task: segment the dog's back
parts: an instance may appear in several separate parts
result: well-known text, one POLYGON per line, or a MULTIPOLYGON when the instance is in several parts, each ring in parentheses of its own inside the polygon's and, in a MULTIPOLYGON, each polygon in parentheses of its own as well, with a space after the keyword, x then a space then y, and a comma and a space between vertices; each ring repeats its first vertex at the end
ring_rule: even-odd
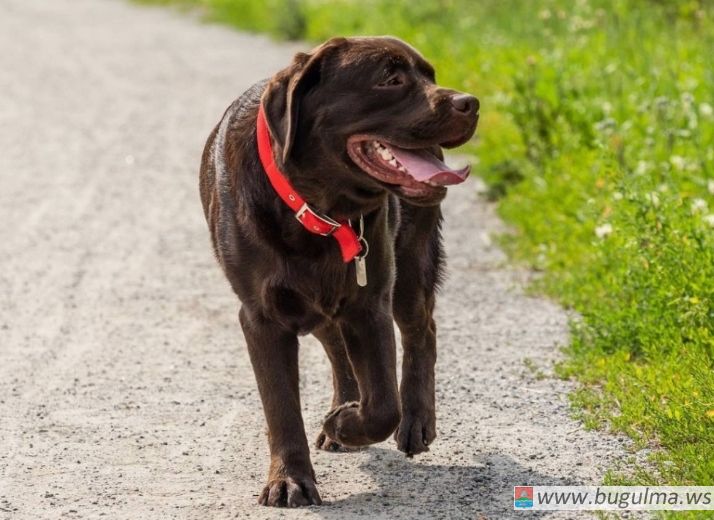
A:
POLYGON ((241 181, 241 170, 235 167, 243 163, 242 157, 256 157, 255 134, 255 119, 261 96, 267 84, 267 80, 263 80, 250 87, 226 109, 221 120, 212 131, 208 138, 203 151, 199 179, 200 195, 204 212, 209 228, 215 255, 224 268, 227 255, 235 252, 232 237, 235 237, 236 195, 237 183, 241 181))

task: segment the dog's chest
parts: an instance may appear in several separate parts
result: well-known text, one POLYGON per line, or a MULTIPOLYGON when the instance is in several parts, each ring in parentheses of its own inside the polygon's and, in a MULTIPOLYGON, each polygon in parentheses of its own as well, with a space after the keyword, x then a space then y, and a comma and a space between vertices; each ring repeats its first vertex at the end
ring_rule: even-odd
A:
POLYGON ((336 318, 345 302, 354 299, 359 288, 356 282, 356 275, 354 265, 350 263, 329 266, 291 265, 288 273, 279 273, 265 281, 263 289, 263 300, 267 313, 274 319, 300 334, 308 333, 325 322, 336 318))

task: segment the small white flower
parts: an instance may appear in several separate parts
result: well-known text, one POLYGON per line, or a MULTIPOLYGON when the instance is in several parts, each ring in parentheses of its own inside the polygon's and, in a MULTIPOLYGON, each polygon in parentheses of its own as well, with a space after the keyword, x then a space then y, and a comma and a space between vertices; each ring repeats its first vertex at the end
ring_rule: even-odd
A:
POLYGON ((618 201, 623 199, 623 195, 621 192, 617 191, 613 193, 613 199, 617 201, 618 201))
POLYGON ((544 9, 540 11, 538 15, 541 20, 546 20, 550 19, 552 15, 550 10, 546 9, 544 9))
POLYGON ((693 214, 705 211, 708 207, 708 206, 707 202, 703 199, 699 198, 695 198, 697 199, 693 199, 691 206, 691 211, 693 214))
POLYGON ((655 192, 651 192, 647 195, 647 200, 656 208, 660 207, 660 202, 659 195, 655 192))
POLYGON ((709 193, 714 195, 714 179, 710 179, 707 184, 707 188, 709 192, 709 193))
POLYGON ((612 110, 612 105, 610 102, 606 101, 605 100, 602 104, 602 109, 604 113, 608 115, 611 114, 612 110))
POLYGON ((683 170, 685 167, 687 162, 685 158, 681 156, 677 155, 674 155, 670 157, 670 162, 675 168, 679 170, 683 170))
POLYGON ((711 117, 714 113, 714 109, 711 104, 704 102, 699 105, 699 110, 700 114, 704 117, 711 117))
POLYGON ((714 214, 710 214, 703 217, 703 221, 709 225, 713 227, 714 227, 714 214))
POLYGON ((611 224, 607 223, 605 223, 595 228, 595 233, 597 237, 601 239, 606 237, 612 233, 613 232, 613 228, 611 224))
POLYGON ((607 117, 602 120, 595 123, 594 126, 597 131, 602 132, 607 135, 611 135, 618 124, 616 122, 613 118, 607 117))
POLYGON ((649 164, 647 161, 641 160, 640 159, 637 164, 635 171, 636 175, 643 175, 647 172, 649 168, 649 164))

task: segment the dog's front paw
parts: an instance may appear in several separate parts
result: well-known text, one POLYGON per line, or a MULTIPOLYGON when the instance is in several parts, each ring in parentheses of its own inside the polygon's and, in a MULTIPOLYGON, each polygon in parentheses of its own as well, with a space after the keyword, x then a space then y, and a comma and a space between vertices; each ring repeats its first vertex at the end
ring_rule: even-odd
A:
POLYGON ((301 478, 288 476, 271 479, 264 488, 257 502, 262 505, 276 507, 296 507, 312 505, 321 505, 322 501, 316 487, 314 480, 309 477, 301 478))
POLYGON ((409 457, 429 450, 429 446, 436 437, 436 420, 434 410, 425 407, 415 410, 403 410, 403 414, 399 425, 394 436, 399 450, 403 452, 409 457))
POLYGON ((362 448, 351 446, 346 446, 333 439, 323 431, 318 435, 315 444, 317 448, 325 451, 336 452, 350 452, 357 451, 362 448))

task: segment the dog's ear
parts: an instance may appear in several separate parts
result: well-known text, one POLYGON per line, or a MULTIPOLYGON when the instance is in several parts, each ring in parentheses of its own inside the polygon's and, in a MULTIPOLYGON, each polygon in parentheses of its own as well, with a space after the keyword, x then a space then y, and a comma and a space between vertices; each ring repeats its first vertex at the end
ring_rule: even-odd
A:
POLYGON ((344 38, 333 38, 315 49, 310 53, 297 53, 291 65, 274 76, 269 83, 261 99, 262 104, 268 126, 273 137, 281 147, 283 163, 287 161, 293 145, 298 124, 300 101, 307 91, 319 83, 323 63, 326 57, 348 41, 344 38))

